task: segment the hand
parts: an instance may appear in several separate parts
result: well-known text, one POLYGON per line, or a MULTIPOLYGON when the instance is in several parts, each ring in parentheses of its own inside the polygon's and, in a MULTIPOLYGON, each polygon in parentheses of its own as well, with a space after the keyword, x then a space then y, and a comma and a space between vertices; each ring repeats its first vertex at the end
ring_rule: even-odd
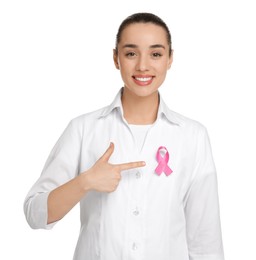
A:
POLYGON ((112 143, 111 142, 109 147, 100 159, 96 162, 92 168, 91 168, 85 173, 90 189, 102 192, 111 192, 115 191, 121 179, 121 171, 145 166, 145 162, 139 161, 141 162, 134 162, 119 164, 111 164, 108 162, 114 150, 114 144, 112 143))

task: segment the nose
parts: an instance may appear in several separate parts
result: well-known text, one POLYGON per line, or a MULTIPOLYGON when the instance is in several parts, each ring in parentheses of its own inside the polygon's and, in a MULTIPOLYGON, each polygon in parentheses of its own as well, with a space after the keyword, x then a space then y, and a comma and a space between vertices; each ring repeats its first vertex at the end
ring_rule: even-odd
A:
POLYGON ((139 56, 137 60, 136 69, 138 71, 147 71, 149 68, 149 62, 147 58, 148 57, 143 56, 139 56))

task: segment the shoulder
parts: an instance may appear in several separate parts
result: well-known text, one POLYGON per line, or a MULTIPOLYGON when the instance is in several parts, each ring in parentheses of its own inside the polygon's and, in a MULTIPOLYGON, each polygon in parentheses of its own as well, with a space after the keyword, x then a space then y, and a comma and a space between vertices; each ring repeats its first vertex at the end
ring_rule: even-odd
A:
POLYGON ((168 108, 168 118, 172 121, 178 126, 179 126, 180 130, 183 131, 203 132, 207 131, 206 128, 206 126, 201 122, 193 118, 189 117, 185 115, 172 110, 168 108))
POLYGON ((89 126, 93 126, 96 122, 101 116, 103 114, 107 107, 102 107, 102 108, 92 111, 79 115, 71 119, 68 124, 66 128, 69 132, 83 133, 89 126))
POLYGON ((75 124, 81 124, 85 122, 95 121, 95 120, 99 119, 104 112, 106 110, 107 106, 105 107, 103 107, 96 110, 92 111, 79 115, 71 120, 72 123, 75 124))
POLYGON ((160 111, 158 112, 162 113, 169 122, 170 123, 177 126, 181 131, 203 131, 205 130, 205 126, 202 123, 195 119, 189 117, 183 114, 177 112, 169 108, 163 99, 161 95, 160 96, 160 105, 159 107, 160 111))
POLYGON ((169 114, 173 119, 176 123, 177 127, 175 127, 176 130, 180 137, 185 141, 190 144, 193 143, 197 146, 200 142, 201 143, 209 142, 209 137, 207 127, 201 122, 195 119, 176 112, 171 110, 169 110, 169 114))

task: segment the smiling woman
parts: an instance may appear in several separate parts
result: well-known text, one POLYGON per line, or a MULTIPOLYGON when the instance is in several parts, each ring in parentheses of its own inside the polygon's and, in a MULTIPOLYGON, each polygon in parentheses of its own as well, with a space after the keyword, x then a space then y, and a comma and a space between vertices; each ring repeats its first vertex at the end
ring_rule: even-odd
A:
POLYGON ((81 230, 73 260, 84 259, 96 260, 145 259, 220 260, 224 260, 220 223, 216 173, 209 140, 206 128, 198 122, 181 115, 169 109, 160 94, 159 90, 173 61, 173 54, 171 46, 171 36, 167 26, 159 17, 150 13, 136 13, 125 19, 120 26, 116 39, 116 46, 113 53, 114 62, 121 75, 124 84, 110 105, 93 112, 87 113, 72 120, 54 147, 40 177, 30 190, 24 202, 24 209, 27 220, 32 228, 50 229, 72 209, 80 201, 81 221, 81 230))
MULTIPOLYGON (((149 14, 132 16, 126 19, 120 26, 116 39, 116 47, 114 51, 114 59, 116 68, 120 69, 121 74, 125 87, 125 91, 129 91, 139 96, 146 96, 155 95, 155 100, 158 99, 156 90, 162 85, 166 76, 167 70, 171 67, 172 61, 171 36, 167 27, 163 21, 159 17, 154 17, 149 14)), ((152 117, 152 121, 156 120, 152 117)))

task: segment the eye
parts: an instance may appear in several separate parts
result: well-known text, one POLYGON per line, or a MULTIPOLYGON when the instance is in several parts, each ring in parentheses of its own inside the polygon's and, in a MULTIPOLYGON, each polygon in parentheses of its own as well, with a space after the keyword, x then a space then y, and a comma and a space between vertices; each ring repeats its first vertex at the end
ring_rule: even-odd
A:
POLYGON ((124 55, 128 57, 132 57, 136 56, 136 53, 134 52, 128 52, 124 55))
POLYGON ((152 57, 155 58, 163 57, 162 56, 162 54, 158 52, 154 52, 153 54, 152 52, 152 57))

